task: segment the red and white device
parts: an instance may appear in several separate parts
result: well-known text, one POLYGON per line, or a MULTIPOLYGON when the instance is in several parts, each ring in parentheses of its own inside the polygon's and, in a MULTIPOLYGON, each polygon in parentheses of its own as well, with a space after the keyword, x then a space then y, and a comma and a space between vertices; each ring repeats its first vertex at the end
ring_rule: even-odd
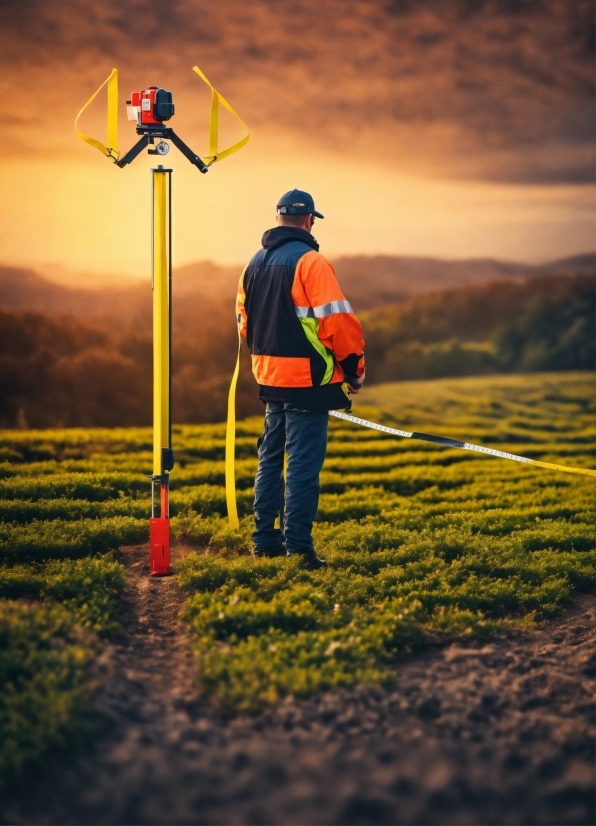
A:
POLYGON ((130 100, 127 101, 127 112, 129 120, 136 120, 138 125, 160 125, 171 118, 174 114, 174 107, 172 93, 162 88, 155 86, 150 86, 140 92, 133 92, 130 100))
POLYGON ((208 167, 199 156, 195 154, 165 122, 172 118, 175 110, 172 93, 164 88, 156 86, 148 86, 145 90, 138 92, 133 92, 130 99, 126 101, 128 119, 136 122, 136 133, 141 136, 139 141, 121 158, 116 161, 116 165, 121 168, 132 162, 146 146, 153 146, 156 139, 160 139, 156 147, 148 150, 149 154, 164 155, 168 153, 169 145, 165 142, 169 140, 203 173, 207 172, 208 167))

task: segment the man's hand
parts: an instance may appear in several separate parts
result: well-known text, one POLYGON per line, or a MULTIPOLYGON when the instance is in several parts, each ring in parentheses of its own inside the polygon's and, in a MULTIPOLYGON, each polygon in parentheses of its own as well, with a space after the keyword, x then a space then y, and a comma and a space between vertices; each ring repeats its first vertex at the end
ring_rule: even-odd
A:
POLYGON ((348 389, 351 394, 358 394, 365 379, 365 371, 363 374, 356 382, 352 382, 348 381, 348 389))

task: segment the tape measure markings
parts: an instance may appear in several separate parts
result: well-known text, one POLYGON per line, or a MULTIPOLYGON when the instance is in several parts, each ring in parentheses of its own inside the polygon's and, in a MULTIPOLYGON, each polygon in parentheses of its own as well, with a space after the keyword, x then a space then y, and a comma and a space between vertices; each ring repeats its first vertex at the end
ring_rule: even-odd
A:
POLYGON ((408 432, 375 423, 338 411, 331 410, 330 414, 337 418, 352 422, 359 425, 393 435, 424 441, 454 448, 467 450, 506 459, 575 474, 596 476, 596 470, 584 468, 559 465, 528 458, 486 447, 421 432, 408 432))
POLYGON ((342 419, 353 422, 360 425, 371 428, 393 435, 397 435, 401 437, 409 438, 413 437, 413 433, 385 426, 380 424, 372 423, 366 420, 338 411, 330 411, 330 414, 342 419))

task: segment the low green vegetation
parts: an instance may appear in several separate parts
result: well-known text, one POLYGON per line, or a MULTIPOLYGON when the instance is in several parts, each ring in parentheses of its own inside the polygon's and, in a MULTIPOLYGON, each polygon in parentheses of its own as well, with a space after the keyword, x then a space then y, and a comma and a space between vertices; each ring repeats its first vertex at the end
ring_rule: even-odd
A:
MULTIPOLYGON (((385 435, 332 419, 315 539, 329 567, 319 572, 307 572, 293 559, 255 560, 250 556, 251 506, 260 418, 238 424, 237 480, 241 530, 233 533, 227 526, 223 481, 224 425, 180 426, 173 431, 177 464, 172 475, 172 534, 187 550, 175 572, 188 597, 184 613, 197 651, 199 681, 216 703, 229 712, 258 710, 283 698, 362 684, 390 685, 397 678, 395 655, 422 645, 427 634, 482 639, 550 617, 569 605, 575 592, 592 588, 594 569, 594 478, 571 475, 385 435)), ((53 746, 85 731, 90 665, 103 637, 116 630, 118 598, 126 581, 117 548, 148 540, 150 435, 149 429, 84 430, 3 431, 0 437, 0 598, 0 773, 5 779, 53 746)), ((357 398, 356 415, 389 424, 457 437, 546 461, 594 467, 594 390, 590 373, 568 373, 404 383, 372 387, 357 398)))
POLYGON ((0 685, 2 689, 0 704, 0 787, 20 773, 27 765, 40 760, 52 746, 66 746, 91 729, 86 707, 89 693, 89 667, 93 652, 93 641, 76 625, 68 611, 55 606, 29 605, 20 601, 2 600, 0 604, 0 685))
POLYGON ((62 747, 90 732, 93 726, 88 710, 92 658, 100 651, 100 638, 117 629, 116 611, 118 597, 125 584, 124 569, 111 553, 91 558, 50 560, 44 563, 0 564, 0 786, 15 776, 28 764, 39 761, 50 747, 62 747))

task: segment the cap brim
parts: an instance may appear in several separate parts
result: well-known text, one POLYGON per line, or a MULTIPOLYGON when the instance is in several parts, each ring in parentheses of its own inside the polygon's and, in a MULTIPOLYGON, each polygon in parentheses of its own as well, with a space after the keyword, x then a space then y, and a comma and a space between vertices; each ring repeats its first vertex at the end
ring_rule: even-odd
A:
POLYGON ((324 219, 324 215, 316 211, 314 211, 313 215, 318 218, 320 219, 324 219))

